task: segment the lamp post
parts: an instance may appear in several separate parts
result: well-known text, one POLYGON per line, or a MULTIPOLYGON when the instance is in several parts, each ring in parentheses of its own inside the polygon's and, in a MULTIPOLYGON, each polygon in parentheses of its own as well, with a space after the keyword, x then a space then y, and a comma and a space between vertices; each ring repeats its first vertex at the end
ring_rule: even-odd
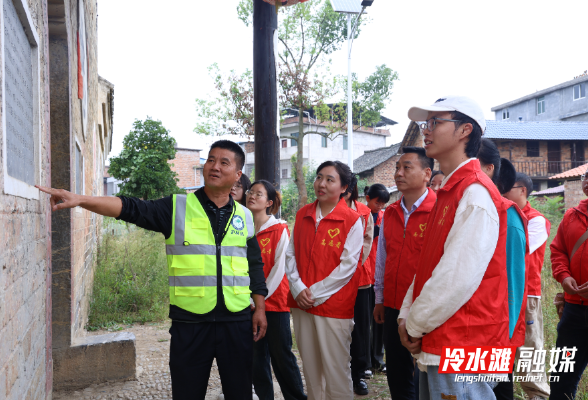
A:
POLYGON ((347 48, 348 65, 347 106, 348 130, 348 166, 353 172, 353 149, 354 151, 353 128, 352 99, 352 86, 351 63, 351 52, 354 33, 358 25, 359 19, 367 7, 372 5, 374 0, 363 0, 360 4, 359 0, 330 0, 333 8, 337 12, 347 14, 348 50, 347 48), (352 14, 359 14, 353 23, 352 24, 352 14))

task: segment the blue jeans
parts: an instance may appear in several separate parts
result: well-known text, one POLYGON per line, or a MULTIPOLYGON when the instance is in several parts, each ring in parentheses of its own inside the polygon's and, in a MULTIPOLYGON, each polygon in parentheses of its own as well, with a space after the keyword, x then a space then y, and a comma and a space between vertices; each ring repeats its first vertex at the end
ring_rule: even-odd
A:
POLYGON ((267 330, 264 338, 253 344, 253 383, 256 393, 260 400, 274 400, 273 382, 271 373, 270 362, 283 395, 286 400, 306 400, 300 372, 295 355, 292 352, 292 336, 290 326, 290 312, 266 312, 267 330))
MULTIPOLYGON (((556 347, 561 348, 565 346, 569 348, 576 346, 577 350, 574 359, 575 363, 573 372, 557 372, 551 374, 551 391, 550 400, 563 400, 574 399, 576 394, 578 384, 585 369, 588 363, 588 306, 568 303, 566 303, 564 309, 561 320, 558 324, 557 329, 558 334, 556 342, 556 347)), ((546 363, 549 368, 549 360, 550 356, 548 351, 546 358, 546 363)))
POLYGON ((439 366, 427 366, 427 373, 420 371, 419 384, 419 390, 420 400, 454 399, 459 400, 495 400, 496 398, 490 384, 485 382, 455 382, 457 376, 477 376, 473 374, 438 374, 439 366))

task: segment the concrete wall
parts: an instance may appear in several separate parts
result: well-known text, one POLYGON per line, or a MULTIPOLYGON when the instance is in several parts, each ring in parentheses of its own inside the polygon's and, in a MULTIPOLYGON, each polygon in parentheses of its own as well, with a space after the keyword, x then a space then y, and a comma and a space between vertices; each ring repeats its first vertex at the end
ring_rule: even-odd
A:
POLYGON ((572 207, 578 206, 579 202, 587 197, 583 193, 581 186, 581 182, 578 178, 578 180, 571 180, 565 181, 564 185, 565 191, 565 208, 566 210, 572 207))
MULTIPOLYGON (((573 100, 573 85, 567 87, 558 89, 544 95, 545 99, 545 113, 537 114, 537 97, 523 101, 523 102, 508 107, 511 121, 518 121, 520 116, 525 121, 552 121, 556 120, 571 121, 588 121, 588 96, 577 100, 573 100)), ((495 120, 503 120, 503 112, 504 108, 495 111, 495 120)), ((588 86, 588 83, 583 83, 588 86)))
MULTIPOLYGON (((51 391, 51 332, 48 326, 51 316, 51 239, 51 216, 48 201, 35 190, 37 199, 6 194, 6 182, 4 176, 3 159, 6 155, 3 150, 0 154, 0 238, 0 398, 13 399, 45 399, 51 391)), ((36 31, 38 39, 37 47, 39 55, 39 82, 35 89, 39 103, 37 110, 39 118, 34 120, 35 127, 38 131, 39 173, 35 180, 36 184, 51 185, 50 171, 51 155, 49 121, 49 79, 46 10, 42 1, 25 1, 21 3, 15 0, 15 8, 19 4, 26 8, 30 18, 32 28, 36 31)), ((6 142, 6 132, 0 123, 0 144, 6 142)), ((3 86, 6 76, 1 76, 3 86)))

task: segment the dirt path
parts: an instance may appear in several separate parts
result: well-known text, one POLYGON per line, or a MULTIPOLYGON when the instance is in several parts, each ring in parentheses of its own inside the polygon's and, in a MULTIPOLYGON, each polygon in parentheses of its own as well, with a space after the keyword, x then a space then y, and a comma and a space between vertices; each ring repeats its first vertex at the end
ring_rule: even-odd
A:
MULTIPOLYGON (((85 399, 171 399, 171 385, 168 362, 169 358, 169 322, 159 324, 134 325, 124 330, 134 333, 136 337, 137 359, 137 380, 117 383, 106 383, 92 386, 83 390, 72 392, 57 392, 53 394, 53 399, 58 400, 85 399)), ((356 396, 357 399, 390 399, 388 392, 385 375, 377 374, 368 383, 370 390, 370 394, 366 396, 356 396)), ((210 376, 206 400, 216 400, 221 391, 221 384, 216 364, 214 362, 210 376)), ((279 386, 274 380, 275 399, 283 399, 279 386)), ((88 335, 105 334, 105 331, 90 332, 88 335)), ((297 351, 295 351, 302 371, 302 365, 297 351)))

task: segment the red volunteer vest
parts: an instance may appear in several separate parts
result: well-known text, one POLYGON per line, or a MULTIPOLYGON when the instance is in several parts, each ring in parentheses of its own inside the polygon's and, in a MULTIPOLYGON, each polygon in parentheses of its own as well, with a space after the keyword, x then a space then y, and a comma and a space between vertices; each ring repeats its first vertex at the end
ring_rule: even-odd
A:
MULTIPOLYGON (((275 264, 277 246, 285 230, 289 232, 287 224, 276 224, 258 233, 256 236, 261 249, 261 253, 264 266, 264 273, 266 280, 275 264)), ((275 291, 265 302, 265 310, 271 312, 289 312, 290 310, 287 304, 287 295, 289 291, 289 285, 285 273, 280 285, 275 291)))
MULTIPOLYGON (((513 332, 513 335, 510 339, 510 345, 513 346, 519 347, 523 346, 525 342, 526 326, 526 312, 529 271, 527 260, 525 258, 525 287, 521 307, 515 328, 513 332)), ((507 212, 512 206, 517 212, 522 220, 525 231, 526 245, 526 254, 528 255, 529 248, 528 243, 528 232, 527 228, 528 222, 526 217, 517 205, 513 202, 503 197, 502 199, 504 212, 507 212)))
MULTIPOLYGON (((443 346, 506 346, 510 345, 506 261, 506 248, 507 214, 497 188, 481 170, 479 160, 473 160, 456 170, 444 187, 438 190, 436 206, 429 216, 423 249, 418 264, 414 285, 413 300, 418 298, 424 285, 430 277, 444 253, 444 246, 449 232, 453 224, 456 211, 465 190, 474 183, 482 184, 490 194, 499 216, 499 234, 497 246, 479 286, 468 302, 443 324, 424 336, 422 340, 422 350, 431 354, 441 355, 443 346)), ((470 239, 475 242, 476 238, 470 239)))
MULTIPOLYGON (((369 285, 372 283, 372 275, 373 275, 366 265, 367 261, 362 266, 363 252, 363 244, 362 246, 362 252, 361 252, 356 273, 358 276, 359 283, 359 287, 369 285)), ((363 217, 364 223, 364 236, 367 229, 368 219, 371 218, 371 210, 365 205, 359 202, 355 201, 355 205, 360 216, 363 217)))
MULTIPOLYGON (((341 257, 348 233, 359 218, 359 214, 348 207, 345 200, 341 200, 332 212, 323 218, 316 229, 316 209, 318 201, 305 206, 297 212, 294 233, 295 257, 299 274, 304 284, 309 287, 315 283, 323 280, 331 274, 333 270, 339 266, 341 257)), ((358 275, 354 274, 351 280, 342 288, 321 305, 304 310, 311 314, 332 318, 347 319, 354 318, 354 308, 359 282, 358 275)), ((289 290, 287 303, 290 308, 298 308, 297 304, 289 290)))
POLYGON ((401 203, 401 199, 387 207, 384 216, 384 233, 386 244, 386 257, 384 281, 384 306, 400 310, 407 291, 413 281, 423 245, 428 218, 436 202, 436 195, 429 187, 427 196, 423 202, 411 215, 405 229, 404 224, 404 215, 401 203))
MULTIPOLYGON (((528 280, 528 291, 527 295, 536 296, 541 296, 541 273, 543 264, 547 241, 531 254, 527 254, 526 259, 529 271, 528 280)), ((549 221, 538 211, 530 206, 529 201, 522 210, 528 221, 529 221, 537 217, 544 217, 546 222, 546 230, 549 237, 551 225, 549 221)))
MULTIPOLYGON (((378 243, 378 238, 374 238, 374 240, 371 248, 370 253, 364 265, 369 274, 370 278, 370 284, 374 285, 375 281, 375 267, 377 251, 378 243)), ((382 209, 378 214, 375 224, 374 229, 376 226, 380 226, 383 218, 384 212, 382 209)), ((380 234, 384 234, 381 231, 380 234)))

